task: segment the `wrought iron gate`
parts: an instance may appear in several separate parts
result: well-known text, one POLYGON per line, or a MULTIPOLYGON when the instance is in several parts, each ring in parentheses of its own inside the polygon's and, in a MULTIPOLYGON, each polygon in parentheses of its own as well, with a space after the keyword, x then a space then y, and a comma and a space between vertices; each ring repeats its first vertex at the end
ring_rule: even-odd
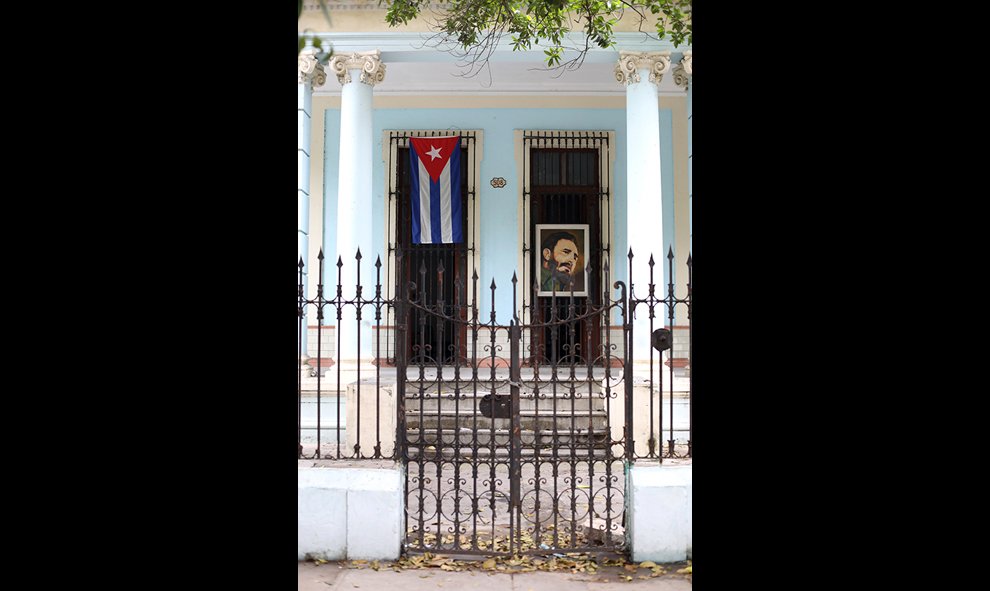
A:
MULTIPOLYGON (((555 294, 546 319, 536 316, 526 325, 515 316, 508 326, 496 324, 494 304, 497 285, 491 282, 491 309, 484 320, 478 306, 478 277, 475 271, 470 292, 459 276, 454 280, 453 301, 443 301, 444 288, 433 291, 433 301, 411 281, 398 290, 396 301, 397 429, 398 452, 406 467, 406 551, 488 555, 624 549, 624 463, 632 452, 627 429, 631 372, 626 286, 621 282, 610 284, 607 263, 602 271, 603 294, 581 299, 571 294, 555 294), (618 326, 623 330, 616 340, 608 328, 618 326), (549 342, 530 337, 534 334, 549 334, 549 342), (596 349, 580 344, 598 342, 596 349), (601 332, 591 340, 592 330, 601 332)), ((435 269, 437 286, 445 282, 443 263, 435 269)), ((417 282, 426 283, 427 268, 421 265, 417 282)), ((517 278, 513 276, 513 311, 517 278)))
MULTIPOLYGON (((450 554, 516 554, 541 552, 624 550, 624 475, 629 462, 692 457, 691 376, 694 368, 691 368, 691 348, 683 346, 678 356, 676 329, 686 330, 690 338, 692 263, 688 255, 686 297, 675 297, 673 259, 668 249, 666 297, 656 283, 652 255, 643 297, 636 297, 636 283, 611 282, 607 262, 601 268, 602 293, 578 299, 573 293, 553 294, 549 306, 531 306, 524 321, 514 316, 508 326, 496 322, 494 280, 490 289, 490 310, 480 311, 478 273, 472 273, 469 284, 456 272, 451 290, 442 258, 431 271, 433 290, 415 288, 427 284, 427 259, 419 257, 415 283, 407 277, 398 283, 395 298, 385 298, 377 259, 374 290, 363 288, 355 271, 354 298, 344 295, 343 262, 338 258, 336 296, 326 299, 321 250, 315 299, 304 297, 303 260, 298 261, 298 355, 311 369, 298 375, 298 458, 331 460, 401 460, 406 469, 406 552, 445 552, 450 554), (325 319, 336 317, 337 323, 353 322, 360 355, 361 311, 375 318, 374 378, 361 378, 359 357, 355 378, 342 377, 339 363, 333 385, 324 389, 325 319), (311 326, 315 357, 304 357, 304 323, 309 309, 318 324, 311 326), (633 350, 634 336, 648 330, 655 346, 648 353, 633 350), (675 306, 684 306, 689 326, 675 326, 675 306), (633 356, 648 363, 633 378, 633 356), (688 375, 675 376, 675 367, 693 369, 688 375), (358 313, 343 320, 344 310, 353 307, 358 313)), ((517 310, 515 275, 512 280, 512 310, 517 310)), ((401 270, 403 250, 398 244, 395 255, 401 270)), ((626 277, 633 278, 632 250, 626 277)), ((342 348, 338 330, 335 352, 342 348)), ((532 285, 534 302, 540 285, 532 285)))

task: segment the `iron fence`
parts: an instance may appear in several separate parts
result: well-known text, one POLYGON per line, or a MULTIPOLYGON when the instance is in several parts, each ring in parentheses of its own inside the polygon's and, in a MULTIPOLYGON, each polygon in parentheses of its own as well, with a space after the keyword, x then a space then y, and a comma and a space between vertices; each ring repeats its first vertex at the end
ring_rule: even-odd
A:
MULTIPOLYGON (((361 251, 355 255, 354 295, 344 294, 344 262, 338 257, 336 288, 333 297, 325 297, 324 259, 321 251, 315 298, 303 294, 303 262, 299 260, 299 356, 312 370, 298 373, 298 451, 300 459, 394 460, 406 466, 406 550, 487 554, 620 549, 624 548, 624 471, 630 462, 691 458, 691 256, 687 260, 687 283, 683 298, 675 295, 673 251, 667 251, 668 277, 665 293, 657 289, 654 258, 650 256, 648 282, 637 291, 635 282, 612 281, 607 259, 599 272, 600 293, 579 299, 573 292, 541 296, 540 284, 533 283, 530 302, 540 302, 525 322, 519 317, 517 296, 525 291, 514 273, 511 282, 513 316, 508 325, 498 322, 495 307, 497 282, 490 282, 490 308, 482 312, 477 270, 467 280, 445 268, 442 258, 432 269, 421 256, 415 277, 399 276, 393 298, 384 297, 380 258, 376 259, 374 293, 367 298, 360 280, 361 251), (315 317, 315 352, 303 347, 303 329, 308 317, 315 317), (649 330, 649 351, 636 350, 636 330, 649 330), (362 348, 362 332, 374 334, 371 353, 362 348), (677 326, 678 310, 683 308, 687 326, 677 326), (687 336, 687 347, 678 352, 678 335, 687 336), (324 342, 334 346, 331 356, 325 358, 324 342), (342 351, 354 337, 348 360, 342 351), (324 331, 332 331, 334 339, 324 341, 324 331)), ((633 250, 628 251, 628 277, 633 278, 633 250)), ((397 267, 403 268, 403 248, 395 251, 397 267)))
MULTIPOLYGON (((352 282, 344 279, 347 266, 340 257, 336 262, 336 284, 327 286, 323 250, 318 255, 318 277, 314 298, 305 297, 303 279, 304 261, 299 260, 297 352, 303 368, 297 381, 299 459, 403 459, 394 442, 402 440, 398 428, 400 404, 413 392, 400 392, 396 370, 397 352, 412 353, 405 362, 417 366, 424 361, 442 376, 469 368, 471 382, 485 379, 480 370, 488 370, 487 381, 494 382, 498 369, 510 367, 506 352, 510 327, 496 320, 495 302, 496 284, 492 279, 486 320, 482 322, 477 299, 479 278, 476 270, 471 274, 473 300, 468 303, 462 278, 455 279, 456 301, 440 303, 449 319, 428 331, 437 336, 457 322, 462 330, 445 342, 449 354, 439 358, 429 354, 434 343, 411 341, 407 333, 402 348, 395 341, 405 328, 396 326, 397 306, 402 299, 414 315, 427 308, 406 290, 395 288, 393 297, 385 297, 381 259, 376 257, 374 291, 368 298, 357 268, 352 282), (341 347, 339 326, 350 308, 357 354, 352 368, 343 368, 336 357, 341 347), (371 354, 361 348, 362 324, 371 329, 371 354), (309 328, 309 345, 303 340, 305 326, 309 328), (355 286, 351 295, 344 292, 347 284, 355 286), (348 412, 353 420, 348 438, 348 412), (328 298, 327 287, 335 288, 328 298)), ((631 375, 622 393, 635 403, 649 392, 645 413, 622 417, 626 424, 647 420, 645 450, 638 451, 642 445, 623 452, 635 459, 691 458, 693 374, 691 364, 693 342, 691 324, 692 257, 687 258, 686 296, 675 296, 673 251, 667 250, 667 285, 657 286, 654 257, 649 260, 649 276, 644 289, 630 281, 627 294, 619 293, 621 281, 599 295, 602 302, 620 302, 628 313, 617 326, 600 305, 585 307, 563 294, 533 314, 528 325, 514 318, 522 336, 521 368, 553 370, 607 362, 611 374, 631 375), (632 348, 635 314, 646 314, 654 346, 647 349, 641 370, 626 361, 624 354, 632 348), (590 330, 598 331, 596 356, 579 353, 594 341, 587 336, 590 330), (552 324, 563 328, 540 339, 529 336, 552 324), (684 308, 688 325, 676 325, 676 309, 684 308), (559 320, 567 311, 581 311, 570 324, 559 320), (605 319, 596 328, 583 320, 595 316, 605 319), (574 343, 564 342, 570 332, 585 334, 574 343), (687 346, 677 354, 678 339, 687 346)), ((512 276, 513 307, 521 290, 512 276)), ((470 412, 478 412, 493 399, 481 399, 470 412)), ((633 251, 629 249, 629 277, 633 277, 633 251)), ((529 301, 536 301, 539 286, 534 285, 529 301)), ((357 251, 353 266, 358 267, 363 256, 357 251)), ((420 267, 420 285, 429 271, 420 267)), ((443 276, 442 264, 432 272, 443 276)), ((439 298, 451 290, 436 291, 439 298)), ((425 314, 415 320, 426 322, 425 314)))

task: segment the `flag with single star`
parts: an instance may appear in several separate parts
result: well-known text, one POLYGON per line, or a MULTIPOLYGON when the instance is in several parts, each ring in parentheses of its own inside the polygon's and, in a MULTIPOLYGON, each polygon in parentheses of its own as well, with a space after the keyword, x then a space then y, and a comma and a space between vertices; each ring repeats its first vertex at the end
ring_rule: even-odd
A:
POLYGON ((461 159, 460 136, 454 136, 410 138, 412 205, 412 244, 458 243, 463 242, 461 181, 461 159))

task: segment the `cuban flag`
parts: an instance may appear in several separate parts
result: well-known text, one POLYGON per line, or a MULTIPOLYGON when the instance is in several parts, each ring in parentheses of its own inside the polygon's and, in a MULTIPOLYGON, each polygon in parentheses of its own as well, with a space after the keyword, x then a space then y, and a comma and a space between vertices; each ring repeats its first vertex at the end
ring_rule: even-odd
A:
POLYGON ((461 190, 460 136, 410 138, 411 177, 412 193, 412 244, 457 243, 463 242, 461 190))

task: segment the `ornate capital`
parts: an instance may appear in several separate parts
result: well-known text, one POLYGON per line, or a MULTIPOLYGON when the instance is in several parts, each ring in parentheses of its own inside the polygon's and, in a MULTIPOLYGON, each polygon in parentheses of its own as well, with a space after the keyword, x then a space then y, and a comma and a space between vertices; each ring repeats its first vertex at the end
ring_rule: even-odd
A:
POLYGON ((684 54, 678 65, 673 68, 674 83, 686 90, 690 82, 692 74, 692 51, 688 50, 684 54))
POLYGON ((352 81, 349 70, 354 69, 361 69, 360 82, 373 86, 383 81, 386 73, 386 66, 381 62, 379 50, 364 52, 359 52, 347 54, 337 54, 330 60, 330 66, 342 85, 346 84, 352 81))
POLYGON ((326 75, 324 66, 320 64, 317 55, 317 48, 308 46, 299 52, 298 61, 298 84, 309 84, 310 87, 321 86, 326 82, 326 75))
POLYGON ((670 52, 634 52, 620 51, 620 57, 615 72, 617 81, 626 85, 640 82, 641 79, 637 70, 646 69, 650 70, 649 78, 650 82, 659 84, 663 76, 670 68, 670 52))

